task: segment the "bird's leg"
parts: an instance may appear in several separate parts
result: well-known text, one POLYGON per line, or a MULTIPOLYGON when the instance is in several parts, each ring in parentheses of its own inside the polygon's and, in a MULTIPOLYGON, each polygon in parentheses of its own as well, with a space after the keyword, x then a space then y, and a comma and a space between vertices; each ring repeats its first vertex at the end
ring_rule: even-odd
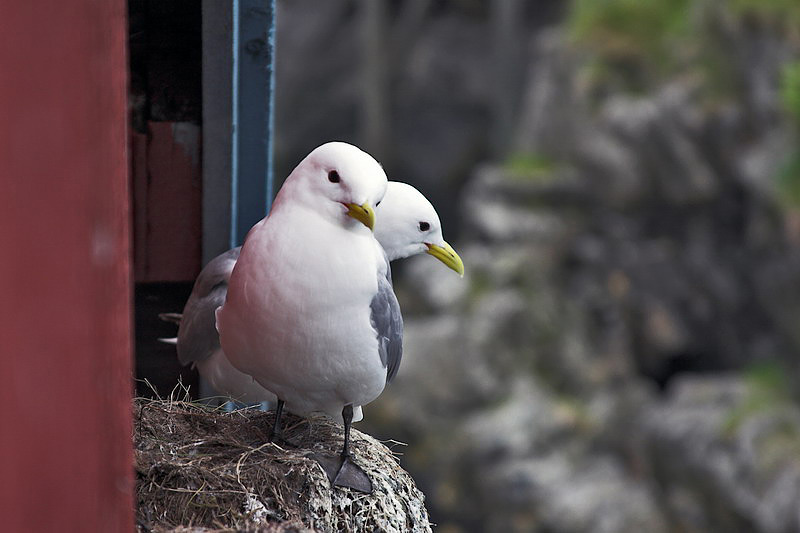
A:
POLYGON ((372 482, 364 470, 353 462, 349 448, 350 432, 353 415, 353 405, 346 405, 343 409, 342 414, 344 425, 344 441, 342 451, 340 455, 341 461, 338 471, 333 479, 333 486, 346 487, 368 494, 372 492, 372 482))
POLYGON ((274 443, 283 446, 287 446, 293 448, 300 448, 300 443, 284 435, 283 418, 283 414, 285 403, 283 400, 278 399, 275 411, 275 419, 269 437, 268 442, 274 443))
POLYGON ((343 408, 342 417, 344 424, 344 442, 342 450, 338 456, 325 453, 318 453, 313 455, 323 469, 333 486, 344 487, 368 494, 372 492, 372 483, 365 471, 353 462, 349 448, 350 440, 350 432, 353 415, 353 405, 348 405, 343 408))
POLYGON ((342 415, 344 426, 344 439, 343 448, 341 453, 342 461, 348 460, 351 456, 349 450, 350 431, 353 417, 353 409, 352 405, 347 405, 343 408, 342 415))
POLYGON ((269 442, 283 441, 283 433, 281 425, 281 418, 284 406, 284 401, 278 398, 276 410, 275 419, 269 438, 269 442))

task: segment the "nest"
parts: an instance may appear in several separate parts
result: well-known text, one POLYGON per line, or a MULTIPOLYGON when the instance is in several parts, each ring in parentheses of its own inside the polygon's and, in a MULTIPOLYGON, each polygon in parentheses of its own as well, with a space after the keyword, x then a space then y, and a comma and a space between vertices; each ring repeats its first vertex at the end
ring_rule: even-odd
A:
POLYGON ((351 444, 356 462, 367 472, 373 483, 373 493, 366 495, 344 488, 332 487, 322 468, 311 456, 319 452, 337 454, 343 442, 343 428, 326 418, 304 419, 290 415, 285 417, 284 437, 298 448, 267 443, 267 438, 274 419, 274 413, 245 408, 228 413, 184 400, 136 399, 134 403, 134 435, 137 484, 137 531, 196 533, 214 531, 302 532, 311 531, 359 531, 416 532, 431 531, 423 495, 386 445, 356 430, 351 431, 351 444))

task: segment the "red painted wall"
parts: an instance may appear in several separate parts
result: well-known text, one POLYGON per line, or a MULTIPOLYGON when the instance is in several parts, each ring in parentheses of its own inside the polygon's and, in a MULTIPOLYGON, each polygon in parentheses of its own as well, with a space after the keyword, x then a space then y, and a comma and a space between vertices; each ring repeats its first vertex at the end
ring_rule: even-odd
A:
POLYGON ((0 531, 126 531, 133 531, 133 491, 130 402, 131 390, 130 248, 126 144, 126 38, 125 1, 121 0, 0 1, 0 407, 0 531))
POLYGON ((136 282, 193 281, 199 273, 201 264, 202 175, 200 163, 200 127, 187 122, 148 122, 148 135, 133 133, 132 138, 132 176, 134 220, 134 276, 136 282))

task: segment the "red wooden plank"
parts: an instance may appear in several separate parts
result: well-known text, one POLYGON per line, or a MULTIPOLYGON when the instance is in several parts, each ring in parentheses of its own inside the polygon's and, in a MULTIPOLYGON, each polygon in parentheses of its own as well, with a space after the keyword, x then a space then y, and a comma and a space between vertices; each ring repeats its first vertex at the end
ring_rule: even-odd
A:
POLYGON ((149 122, 146 147, 142 147, 143 136, 138 134, 133 137, 134 155, 133 169, 135 208, 135 265, 136 281, 193 281, 201 268, 201 201, 202 175, 199 161, 200 147, 200 127, 187 122, 149 122))
POLYGON ((0 2, 0 377, 0 401, 3 411, 0 433, 0 525, 1 531, 131 531, 133 527, 131 416, 130 261, 126 143, 126 109, 125 2, 121 0, 40 1, 36 2, 0 2))
POLYGON ((147 245, 148 223, 147 198, 148 188, 147 155, 147 135, 139 133, 131 132, 131 165, 133 225, 134 276, 135 281, 147 281, 147 245))

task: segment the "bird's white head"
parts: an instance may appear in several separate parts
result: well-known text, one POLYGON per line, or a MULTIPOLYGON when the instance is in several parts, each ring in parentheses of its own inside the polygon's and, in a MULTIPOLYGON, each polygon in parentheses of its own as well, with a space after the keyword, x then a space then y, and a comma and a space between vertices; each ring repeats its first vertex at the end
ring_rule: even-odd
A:
POLYGON ((329 142, 318 147, 302 160, 287 179, 279 194, 291 195, 294 202, 301 203, 337 223, 356 227, 362 224, 370 229, 374 227, 375 220, 374 207, 383 199, 387 186, 387 177, 382 167, 372 156, 352 145, 342 142, 329 142))
POLYGON ((376 209, 375 237, 380 243, 390 260, 400 259, 425 252, 437 258, 447 266, 463 276, 464 268, 462 260, 451 246, 444 240, 439 216, 431 203, 413 186, 400 182, 390 181, 385 196, 376 209))

